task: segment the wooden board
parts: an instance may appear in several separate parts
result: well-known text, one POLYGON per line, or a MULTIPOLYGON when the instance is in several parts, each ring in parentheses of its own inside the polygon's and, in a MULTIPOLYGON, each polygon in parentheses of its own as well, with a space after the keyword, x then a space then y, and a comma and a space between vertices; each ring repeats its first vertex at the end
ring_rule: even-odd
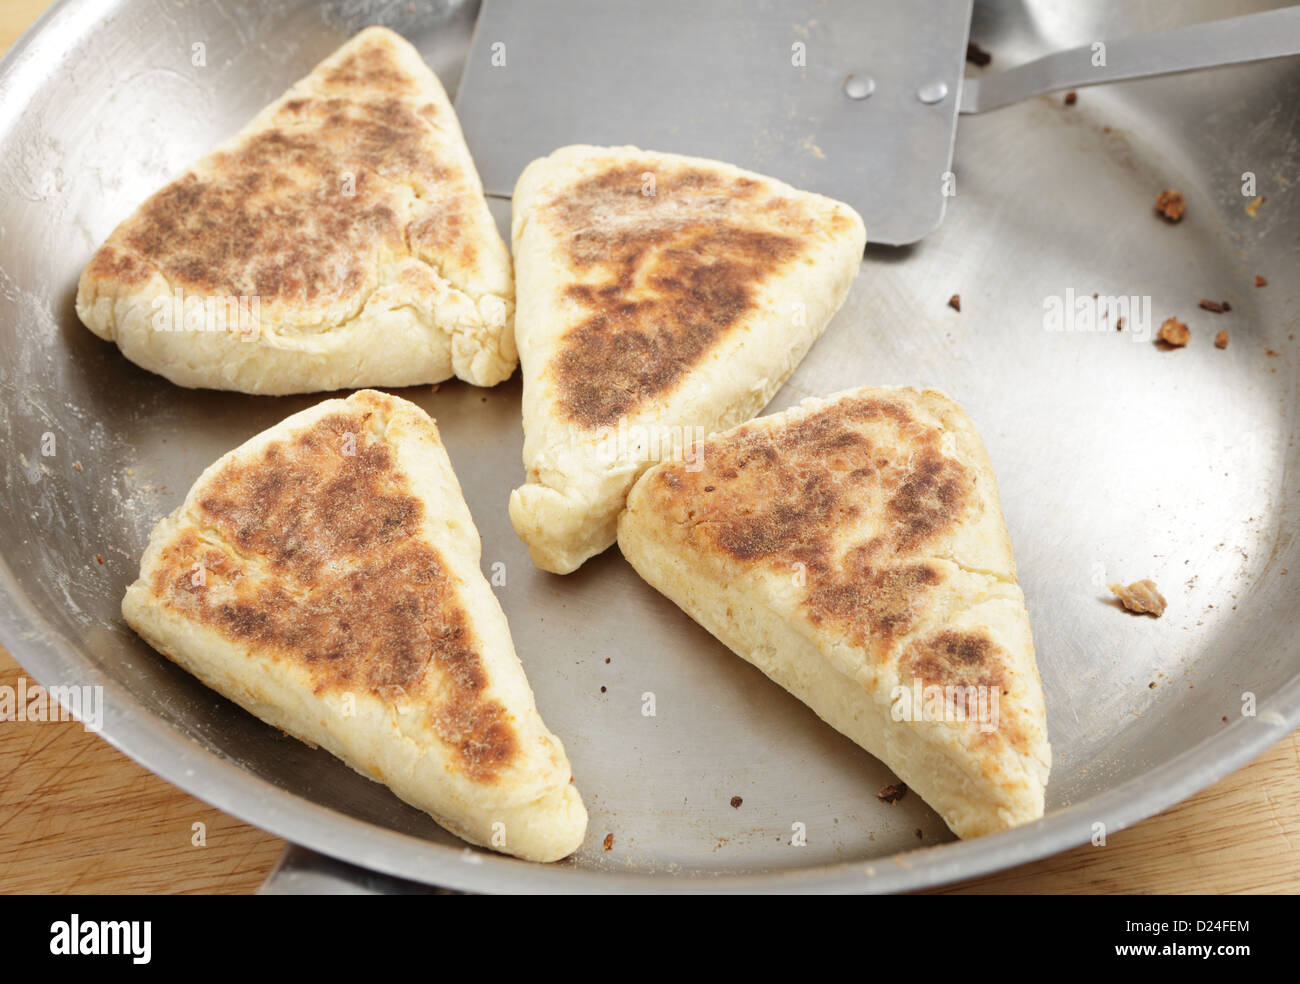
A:
MULTIPOLYGON (((278 857, 284 842, 221 813, 156 777, 75 723, 0 723, 0 892, 251 892, 258 887, 278 857), (205 825, 205 846, 193 844, 195 823, 205 825)), ((1300 733, 1294 733, 1249 766, 1159 816, 1109 838, 1106 848, 1083 847, 1036 863, 941 889, 954 892, 1070 892, 1141 893, 1300 892, 1300 733)), ((22 670, 0 649, 0 685, 14 686, 22 670)))
MULTIPOLYGON (((281 852, 283 841, 223 814, 154 776, 75 723, 0 723, 0 892, 177 893, 251 892, 259 886, 281 852), (203 824, 204 846, 196 846, 195 824, 203 824)), ((946 892, 1040 892, 1173 893, 1273 892, 1300 893, 1300 733, 1294 733, 1256 761, 1189 800, 1129 830, 1112 835, 1104 848, 1083 847, 1036 863, 941 889, 946 892)), ((0 52, 7 48, 48 4, 48 0, 5 0, 0 6, 0 52)), ((14 685, 22 671, 9 655, 0 648, 0 685, 14 685)))

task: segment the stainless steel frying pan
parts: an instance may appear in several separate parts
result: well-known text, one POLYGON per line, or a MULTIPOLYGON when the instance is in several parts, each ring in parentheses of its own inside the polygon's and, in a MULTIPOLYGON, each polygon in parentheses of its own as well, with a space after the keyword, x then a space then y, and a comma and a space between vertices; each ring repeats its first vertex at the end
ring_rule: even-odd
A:
MULTIPOLYGON (((874 796, 891 774, 719 644, 636 578, 614 550, 564 580, 534 570, 506 520, 506 496, 521 474, 518 383, 484 391, 457 384, 403 392, 437 417, 485 543, 484 564, 504 563, 507 583, 498 590, 545 718, 564 741, 593 817, 586 846, 569 862, 543 867, 469 849, 379 786, 251 718, 151 651, 121 623, 117 606, 154 521, 177 504, 205 464, 311 400, 184 391, 135 368, 78 324, 71 307, 77 274, 96 244, 147 194, 248 118, 356 29, 378 21, 402 31, 454 88, 474 21, 474 4, 345 1, 284 3, 64 0, 47 13, 0 64, 0 413, 6 499, 0 519, 0 639, 39 682, 102 685, 108 702, 103 736, 147 767, 220 808, 305 846, 366 868, 460 889, 561 891, 890 890, 921 887, 1041 857, 1150 815, 1243 764, 1300 722, 1300 666, 1292 617, 1300 601, 1295 387, 1300 300, 1300 63, 1290 60, 1084 90, 1074 106, 1049 97, 963 120, 955 152, 956 191, 943 226, 914 248, 870 251, 848 303, 772 407, 862 384, 936 384, 966 405, 991 450, 1034 624, 1056 758, 1044 820, 1004 834, 959 844, 916 796, 887 807, 874 796), (1068 295, 1150 297, 1152 325, 1173 314, 1192 325, 1188 348, 1164 352, 1138 324, 1054 332, 1044 314, 1068 295), (1103 581, 1154 577, 1171 602, 1161 620, 1129 616, 1108 599, 1103 581), (1189 215, 1176 227, 1153 216, 1155 194, 1172 185, 1188 194, 1189 215), (1197 309, 1200 297, 1232 302, 1223 316, 1197 309), (790 846, 792 823, 806 825, 807 846, 790 846), (643 693, 656 694, 657 717, 640 715, 643 693), (1224 351, 1210 343, 1219 328, 1232 334, 1224 351)), ((1005 67, 1053 50, 1261 9, 1246 1, 1153 5, 1011 1, 976 6, 973 34, 1005 67)))

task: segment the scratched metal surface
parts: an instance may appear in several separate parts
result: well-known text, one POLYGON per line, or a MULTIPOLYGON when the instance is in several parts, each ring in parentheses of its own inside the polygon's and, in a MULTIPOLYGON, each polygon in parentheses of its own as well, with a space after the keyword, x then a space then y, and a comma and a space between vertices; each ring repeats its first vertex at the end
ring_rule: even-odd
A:
MULTIPOLYGON (((771 408, 861 384, 936 384, 963 403, 985 436, 996 470, 1033 622, 1056 759, 1044 820, 1002 835, 959 844, 915 795, 888 807, 875 799, 890 771, 832 731, 644 585, 613 550, 564 580, 532 569, 506 518, 506 497, 521 475, 518 382, 483 391, 455 383, 403 392, 437 417, 484 541, 484 565, 506 565, 500 596, 545 718, 564 741, 593 819, 584 849, 561 865, 538 866, 470 850, 380 787, 246 715, 152 652, 121 624, 117 606, 154 521, 176 505, 204 465, 311 400, 184 391, 134 367, 77 323, 72 304, 77 274, 94 247, 139 200, 255 112, 360 26, 381 21, 407 34, 452 88, 468 49, 473 7, 423 3, 195 3, 68 0, 49 12, 0 66, 0 463, 7 492, 0 521, 0 639, 44 683, 102 683, 108 696, 105 737, 148 767, 213 804, 297 842, 374 869, 459 888, 545 890, 894 890, 975 874, 1086 841, 1097 821, 1114 831, 1192 792, 1257 754, 1300 720, 1294 620, 1297 598, 1295 399, 1300 250, 1300 61, 1086 90, 1073 108, 1048 98, 960 122, 956 153, 957 194, 940 229, 908 250, 870 250, 848 302, 771 408), (1047 332, 1043 302, 1066 292, 1151 296, 1154 324, 1175 313, 1192 326, 1186 350, 1161 351, 1138 331, 1047 332), (1154 577, 1171 602, 1162 620, 1129 617, 1107 600, 1100 579, 1154 577), (1165 185, 1188 192, 1189 217, 1172 227, 1152 216, 1153 197, 1165 185), (1266 199, 1252 219, 1239 185, 1249 169, 1266 199), (1227 316, 1196 310, 1199 297, 1231 300, 1227 316), (1240 716, 1244 691, 1257 695, 1259 715, 1240 716), (807 847, 789 846, 794 822, 807 825, 807 847), (657 717, 640 715, 644 692, 657 695, 657 717), (1232 331, 1226 351, 1210 344, 1219 327, 1232 331), (205 45, 206 67, 191 63, 197 42, 205 45), (44 435, 54 434, 56 454, 41 455, 44 435)), ((1249 3, 1078 6, 1047 1, 976 5, 974 34, 1005 66, 1057 47, 1251 10, 1249 3)))

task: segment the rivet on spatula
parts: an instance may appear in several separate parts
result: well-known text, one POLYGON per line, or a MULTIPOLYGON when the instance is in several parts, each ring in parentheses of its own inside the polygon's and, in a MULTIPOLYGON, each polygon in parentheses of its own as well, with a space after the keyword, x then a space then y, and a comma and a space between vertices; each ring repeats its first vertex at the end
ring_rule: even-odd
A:
POLYGON ((925 104, 935 104, 944 100, 948 93, 948 88, 945 82, 940 80, 931 82, 924 85, 917 92, 918 99, 925 104))
POLYGON ((846 95, 855 100, 865 99, 872 95, 875 89, 875 79, 866 75, 848 75, 844 82, 844 91, 846 95))

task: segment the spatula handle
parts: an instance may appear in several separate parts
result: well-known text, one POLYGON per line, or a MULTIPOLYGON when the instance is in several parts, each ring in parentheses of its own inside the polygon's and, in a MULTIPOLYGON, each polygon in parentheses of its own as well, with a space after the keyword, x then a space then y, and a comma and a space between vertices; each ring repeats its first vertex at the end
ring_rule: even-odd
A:
POLYGON ((399 895, 422 894, 461 894, 452 890, 439 888, 368 870, 347 862, 328 857, 297 845, 289 844, 275 867, 258 890, 258 894, 269 895, 399 895))
POLYGON ((962 81, 960 113, 985 113, 1048 92, 1125 80, 1253 62, 1300 54, 1300 5, 1168 30, 1113 41, 1093 43, 1048 55, 996 75, 962 81))

